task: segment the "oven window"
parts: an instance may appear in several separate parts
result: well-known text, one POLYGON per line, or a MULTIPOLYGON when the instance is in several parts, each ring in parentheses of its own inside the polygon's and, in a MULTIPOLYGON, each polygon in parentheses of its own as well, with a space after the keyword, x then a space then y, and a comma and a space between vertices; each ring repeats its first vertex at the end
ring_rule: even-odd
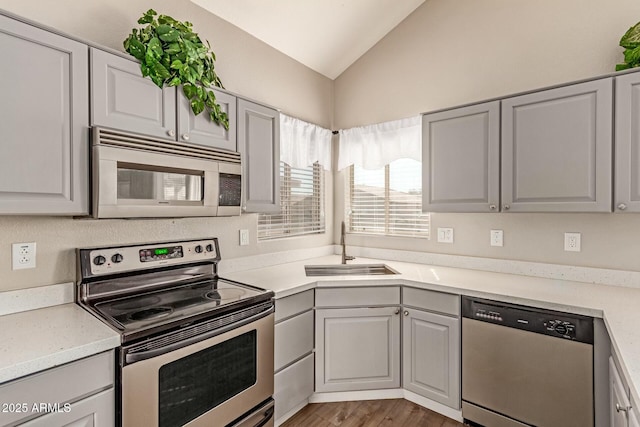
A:
POLYGON ((171 201, 201 201, 203 198, 203 193, 202 176, 193 174, 162 172, 129 168, 118 167, 117 176, 117 199, 171 201))
POLYGON ((257 331, 253 330, 244 334, 175 361, 161 367, 159 373, 159 427, 179 427, 207 412, 256 383, 257 367, 257 331))

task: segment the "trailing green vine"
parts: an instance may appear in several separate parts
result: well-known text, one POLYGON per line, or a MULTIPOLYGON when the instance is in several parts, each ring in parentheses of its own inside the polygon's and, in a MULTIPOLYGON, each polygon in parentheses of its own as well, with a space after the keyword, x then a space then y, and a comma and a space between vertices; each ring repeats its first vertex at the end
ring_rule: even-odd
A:
POLYGON ((632 27, 624 34, 619 43, 621 47, 625 48, 624 53, 624 63, 618 64, 616 66, 616 71, 632 68, 640 66, 640 22, 632 27))
POLYGON ((190 101, 190 105, 194 114, 198 115, 206 109, 211 120, 229 129, 229 118, 216 101, 213 91, 207 88, 214 86, 224 88, 214 69, 215 54, 211 50, 210 43, 204 44, 197 33, 193 32, 191 23, 178 21, 168 15, 158 15, 153 9, 149 9, 137 22, 147 25, 139 29, 134 28, 123 44, 126 51, 140 61, 142 75, 151 79, 158 87, 182 85, 184 94, 190 101))

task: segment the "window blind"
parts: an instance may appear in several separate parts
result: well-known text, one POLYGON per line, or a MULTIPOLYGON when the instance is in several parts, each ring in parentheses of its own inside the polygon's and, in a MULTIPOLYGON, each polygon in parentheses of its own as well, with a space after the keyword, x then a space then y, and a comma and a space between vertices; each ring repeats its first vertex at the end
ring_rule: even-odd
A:
POLYGON ((277 214, 258 214, 258 240, 264 240, 325 232, 324 199, 324 175, 323 168, 316 162, 311 166, 303 168, 294 168, 283 162, 280 162, 280 186, 281 212, 277 214))
POLYGON ((410 159, 398 159, 381 168, 373 170, 366 170, 358 166, 350 166, 347 193, 347 219, 349 231, 353 233, 379 234, 384 235, 407 236, 429 238, 430 228, 430 214, 422 212, 421 162, 410 159))

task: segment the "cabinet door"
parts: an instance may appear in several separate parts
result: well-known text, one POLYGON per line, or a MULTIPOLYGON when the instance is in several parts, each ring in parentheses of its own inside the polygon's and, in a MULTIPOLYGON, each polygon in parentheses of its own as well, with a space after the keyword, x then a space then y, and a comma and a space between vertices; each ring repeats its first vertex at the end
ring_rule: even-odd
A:
POLYGON ((2 136, 0 160, 0 214, 32 214, 79 215, 88 213, 89 150, 88 111, 88 46, 0 15, 0 49, 2 53, 0 64, 0 90, 4 100, 0 105, 0 132, 2 136))
POLYGON ((629 412, 628 427, 640 427, 640 421, 635 409, 633 409, 629 412))
POLYGON ((379 308, 335 309, 321 309, 316 311, 316 392, 326 392, 396 388, 400 386, 400 319, 398 307, 383 307, 379 308))
POLYGON ((308 400, 314 391, 314 354, 309 355, 279 372, 275 374, 274 381, 275 419, 278 420, 296 407, 308 400))
POLYGON ((625 387, 621 380, 620 376, 612 357, 610 357, 609 362, 610 399, 610 407, 611 427, 627 427, 627 413, 629 406, 629 401, 625 387))
POLYGON ((91 99, 92 113, 91 121, 92 125, 124 130, 164 138, 175 139, 176 129, 176 87, 170 87, 159 89, 148 77, 142 77, 139 63, 92 47, 91 52, 91 99))
POLYGON ((593 81, 534 93, 502 100, 502 197, 503 211, 524 212, 611 212, 612 136, 612 78, 593 81))
POLYGON ((460 320, 456 318, 405 308, 403 324, 403 384, 404 388, 435 401, 456 409, 460 409, 460 320))
POLYGON ((24 427, 51 427, 55 426, 66 427, 113 427, 115 424, 115 393, 113 388, 71 404, 68 408, 61 406, 59 411, 47 414, 21 425, 24 427))
POLYGON ((228 114, 229 120, 229 129, 227 130, 223 127, 210 120, 206 110, 197 116, 194 115, 191 109, 189 101, 182 92, 182 88, 178 88, 177 98, 178 106, 178 141, 202 145, 210 147, 236 151, 236 125, 237 121, 236 108, 236 97, 232 95, 212 89, 222 110, 228 114))
POLYGON ((640 212, 640 73, 633 73, 616 77, 615 133, 616 137, 615 154, 615 189, 614 208, 615 212, 640 212))
POLYGON ((500 101, 495 101, 427 115, 422 117, 423 197, 423 212, 497 212, 499 204, 500 130, 500 101))
POLYGON ((250 212, 276 213, 280 211, 280 191, 279 114, 276 110, 242 99, 238 99, 238 150, 241 154, 243 169, 243 211, 250 212))

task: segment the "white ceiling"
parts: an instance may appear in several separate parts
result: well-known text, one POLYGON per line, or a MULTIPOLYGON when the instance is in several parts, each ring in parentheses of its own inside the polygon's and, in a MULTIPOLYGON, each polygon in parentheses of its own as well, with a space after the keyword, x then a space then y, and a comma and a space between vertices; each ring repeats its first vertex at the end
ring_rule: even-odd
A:
POLYGON ((332 79, 337 77, 426 0, 232 0, 190 0, 195 3, 314 70, 332 79))

